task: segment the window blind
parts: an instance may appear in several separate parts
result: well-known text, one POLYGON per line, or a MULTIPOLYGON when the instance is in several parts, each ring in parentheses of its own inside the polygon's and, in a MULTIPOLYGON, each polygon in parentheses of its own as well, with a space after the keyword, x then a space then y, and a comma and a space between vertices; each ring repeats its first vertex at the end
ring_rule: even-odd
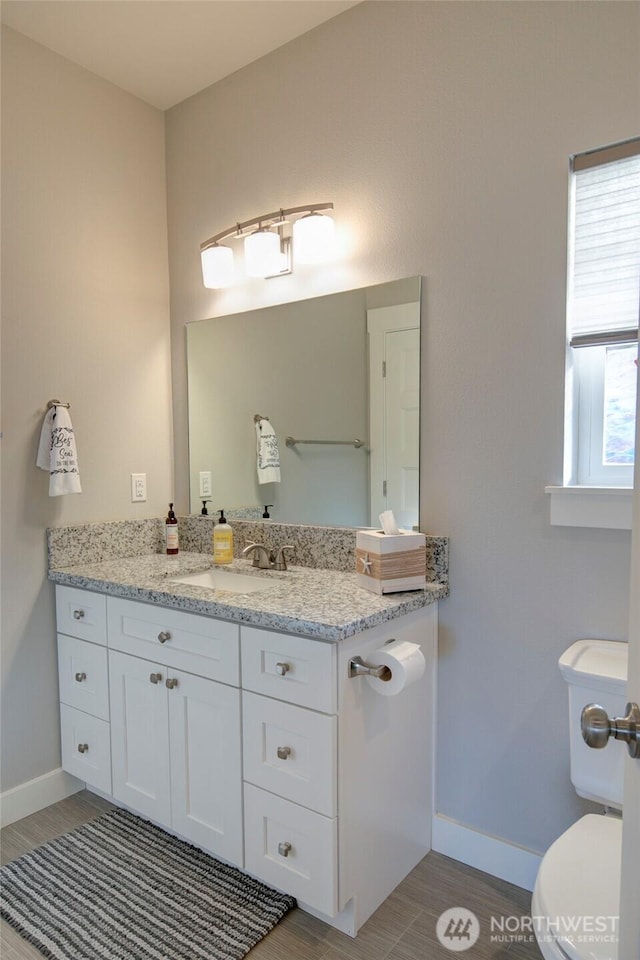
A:
POLYGON ((616 341, 621 342, 637 339, 640 307, 640 138, 612 147, 574 157, 572 164, 572 238, 569 269, 569 330, 573 346, 616 341))

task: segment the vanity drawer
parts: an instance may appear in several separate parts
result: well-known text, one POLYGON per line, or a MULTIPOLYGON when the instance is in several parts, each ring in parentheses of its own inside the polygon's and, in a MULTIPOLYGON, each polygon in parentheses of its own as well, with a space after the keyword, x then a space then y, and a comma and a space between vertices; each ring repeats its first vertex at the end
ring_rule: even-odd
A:
POLYGON ((107 644, 106 611, 106 596, 77 588, 59 585, 56 588, 56 606, 57 628, 59 632, 103 645, 107 644))
POLYGON ((172 610, 132 601, 109 597, 108 602, 108 646, 114 649, 153 661, 159 660, 167 666, 232 685, 239 686, 239 629, 237 625, 177 610, 172 610))
POLYGON ((251 693, 243 693, 243 749, 244 779, 256 785, 330 817, 337 815, 337 789, 336 784, 337 752, 336 748, 337 718, 251 693))
POLYGON ((111 769, 110 728, 109 723, 61 703, 60 711, 61 723, 62 765, 64 770, 107 794, 111 794, 111 769))
POLYGON ((335 713, 337 696, 336 653, 335 644, 249 627, 242 627, 241 646, 243 688, 275 698, 328 713, 335 713))
POLYGON ((289 893, 303 903, 331 916, 337 914, 337 819, 328 818, 245 783, 245 869, 265 882, 289 893))
POLYGON ((58 633, 58 665, 60 700, 64 704, 84 711, 104 720, 109 720, 109 701, 107 651, 106 647, 58 633))

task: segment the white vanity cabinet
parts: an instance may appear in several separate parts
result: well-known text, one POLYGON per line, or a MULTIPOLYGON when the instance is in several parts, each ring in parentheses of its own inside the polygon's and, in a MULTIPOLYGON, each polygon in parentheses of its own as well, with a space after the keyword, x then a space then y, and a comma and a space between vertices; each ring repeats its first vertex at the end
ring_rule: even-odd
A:
POLYGON ((58 585, 57 592, 61 704, 64 768, 121 803, 298 899, 298 905, 352 936, 430 848, 431 834, 437 604, 429 605, 335 643, 294 635, 58 585), (385 696, 363 676, 350 676, 349 663, 354 656, 374 665, 376 652, 393 638, 419 644, 427 662, 423 677, 395 696, 385 696), (108 781, 93 774, 87 759, 100 753, 98 747, 77 752, 91 737, 69 722, 102 724, 108 781))

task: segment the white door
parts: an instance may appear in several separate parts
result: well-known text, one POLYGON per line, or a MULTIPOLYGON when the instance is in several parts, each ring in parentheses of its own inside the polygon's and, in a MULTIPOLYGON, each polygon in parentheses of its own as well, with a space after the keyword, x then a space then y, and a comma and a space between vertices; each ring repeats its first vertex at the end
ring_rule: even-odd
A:
MULTIPOLYGON (((623 811, 623 844, 619 959, 623 960, 640 958, 640 911, 638 907, 640 900, 640 759, 633 760, 627 753, 625 764, 625 787, 623 811)), ((640 704, 640 388, 638 394, 636 442, 636 457, 632 544, 629 634, 628 700, 640 704)))
POLYGON ((243 866, 242 819, 242 798, 240 693, 238 689, 186 673, 169 670, 168 675, 171 686, 168 692, 171 770, 172 827, 177 833, 235 865, 243 866))
POLYGON ((109 652, 113 796, 128 806, 162 825, 170 826, 171 810, 169 765, 168 691, 165 687, 166 667, 113 651, 109 652))
POLYGON ((371 524, 377 527, 379 514, 384 510, 392 509, 400 527, 411 529, 419 523, 419 440, 420 310, 418 302, 367 310, 367 328, 369 337, 370 423, 370 482, 371 524))

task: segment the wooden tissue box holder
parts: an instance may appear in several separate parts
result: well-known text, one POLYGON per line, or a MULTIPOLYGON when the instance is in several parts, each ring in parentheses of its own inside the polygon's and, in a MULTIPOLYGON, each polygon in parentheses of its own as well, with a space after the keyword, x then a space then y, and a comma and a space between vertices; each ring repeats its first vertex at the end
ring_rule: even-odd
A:
POLYGON ((358 585, 374 593, 382 594, 426 588, 426 537, 423 533, 405 532, 395 535, 387 535, 382 531, 356 531, 356 577, 358 585))

